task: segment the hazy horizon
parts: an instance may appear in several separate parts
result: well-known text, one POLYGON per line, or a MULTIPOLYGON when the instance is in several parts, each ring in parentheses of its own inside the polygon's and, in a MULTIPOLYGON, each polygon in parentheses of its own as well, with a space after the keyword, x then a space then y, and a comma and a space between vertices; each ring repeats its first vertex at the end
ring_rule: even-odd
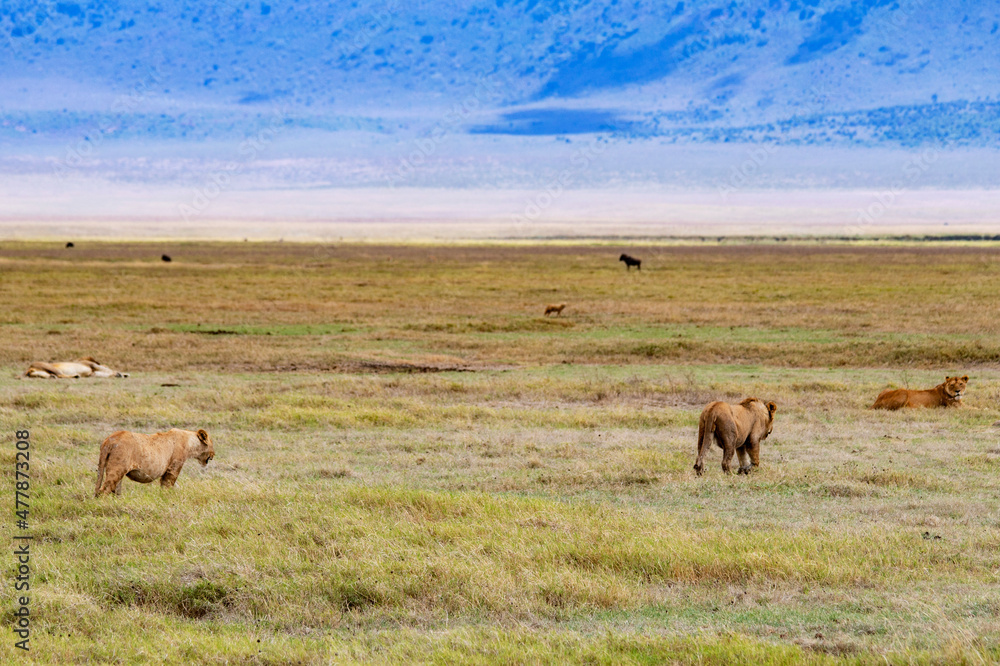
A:
POLYGON ((733 218, 746 221, 749 233, 872 233, 985 233, 995 229, 1000 158, 1000 3, 856 2, 681 2, 670 4, 535 3, 401 4, 392 1, 356 7, 347 3, 174 5, 163 7, 146 2, 36 5, 5 3, 0 15, 0 233, 47 235, 54 221, 83 233, 92 219, 142 238, 152 224, 165 235, 218 233, 232 220, 268 219, 267 238, 291 223, 290 235, 366 237, 366 221, 386 221, 402 237, 546 236, 579 233, 583 235, 727 235, 742 231, 733 218))

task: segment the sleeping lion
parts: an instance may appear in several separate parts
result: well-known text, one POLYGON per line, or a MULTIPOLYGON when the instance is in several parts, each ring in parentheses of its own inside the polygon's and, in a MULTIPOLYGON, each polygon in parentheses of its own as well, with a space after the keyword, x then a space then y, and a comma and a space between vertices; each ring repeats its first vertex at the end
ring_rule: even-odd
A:
POLYGON ((33 378, 63 378, 98 377, 104 378, 108 377, 127 378, 130 374, 120 372, 103 365, 91 356, 71 362, 59 362, 53 363, 33 362, 23 376, 33 378))

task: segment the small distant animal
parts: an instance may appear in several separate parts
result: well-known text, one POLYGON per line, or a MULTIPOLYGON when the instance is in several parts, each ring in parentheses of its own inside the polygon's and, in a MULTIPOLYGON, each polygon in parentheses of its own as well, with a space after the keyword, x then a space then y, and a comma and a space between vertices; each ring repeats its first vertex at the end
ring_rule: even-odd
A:
POLYGON ((121 495, 121 485, 125 476, 138 483, 149 483, 158 479, 162 487, 173 487, 184 464, 188 459, 195 458, 205 467, 214 457, 214 445, 207 432, 202 429, 195 431, 175 429, 150 435, 118 430, 103 441, 100 450, 95 497, 113 492, 117 495, 121 495))
POLYGON ((765 402, 752 396, 735 405, 717 401, 710 403, 703 411, 699 420, 698 451, 694 469, 698 476, 702 475, 704 457, 713 442, 723 449, 722 470, 727 474, 731 474, 730 465, 734 453, 738 456, 740 465, 738 474, 748 474, 759 465, 760 443, 771 434, 776 406, 773 402, 765 402))
POLYGON ((67 242, 65 246, 67 248, 71 248, 75 247, 74 243, 72 242, 67 242))
POLYGON ((560 316, 567 304, 563 303, 556 305, 547 305, 545 311, 545 317, 553 313, 560 316))
POLYGON ((624 253, 620 255, 619 261, 624 261, 628 272, 632 266, 636 266, 637 270, 641 270, 641 260, 633 257, 624 253))
POLYGON ((171 262, 172 260, 170 256, 165 254, 163 254, 161 258, 163 262, 171 262))
POLYGON ((931 389, 924 390, 888 389, 880 393, 871 409, 878 409, 895 410, 907 407, 960 407, 969 379, 968 375, 960 377, 946 377, 943 383, 931 389))
POLYGON ((37 362, 32 363, 22 377, 37 378, 79 378, 84 377, 113 378, 128 378, 129 374, 114 370, 102 364, 92 357, 87 357, 71 362, 57 362, 53 363, 37 362))

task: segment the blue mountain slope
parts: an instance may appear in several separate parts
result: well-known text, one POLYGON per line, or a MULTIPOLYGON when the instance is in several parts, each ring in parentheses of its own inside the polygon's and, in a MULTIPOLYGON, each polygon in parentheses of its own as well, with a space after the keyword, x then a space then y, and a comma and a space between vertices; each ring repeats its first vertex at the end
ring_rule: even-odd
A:
POLYGON ((245 133, 261 125, 261 116, 279 110, 282 124, 333 132, 350 128, 391 134, 431 126, 456 104, 476 109, 462 116, 461 131, 500 135, 598 133, 699 142, 752 140, 891 145, 999 145, 996 102, 1000 101, 1000 2, 904 0, 694 0, 668 3, 576 0, 321 2, 197 2, 72 0, 52 3, 0 0, 0 141, 59 136, 111 123, 122 138, 196 139, 245 133))

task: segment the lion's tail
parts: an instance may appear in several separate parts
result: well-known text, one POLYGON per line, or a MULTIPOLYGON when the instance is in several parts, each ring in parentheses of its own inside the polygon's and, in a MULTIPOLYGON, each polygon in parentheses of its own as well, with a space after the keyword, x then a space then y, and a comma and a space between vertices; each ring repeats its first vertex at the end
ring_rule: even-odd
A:
POLYGON ((697 458, 694 467, 699 476, 703 467, 704 457, 711 446, 714 436, 716 428, 716 415, 715 410, 709 410, 699 425, 698 446, 697 458))
POLYGON ((98 473, 95 491, 95 497, 99 495, 103 482, 105 474, 106 465, 112 449, 113 447, 102 445, 99 457, 98 473))
POLYGON ((714 410, 708 414, 706 421, 704 430, 699 445, 699 453, 703 455, 711 446, 714 436, 716 428, 716 414, 714 410))

